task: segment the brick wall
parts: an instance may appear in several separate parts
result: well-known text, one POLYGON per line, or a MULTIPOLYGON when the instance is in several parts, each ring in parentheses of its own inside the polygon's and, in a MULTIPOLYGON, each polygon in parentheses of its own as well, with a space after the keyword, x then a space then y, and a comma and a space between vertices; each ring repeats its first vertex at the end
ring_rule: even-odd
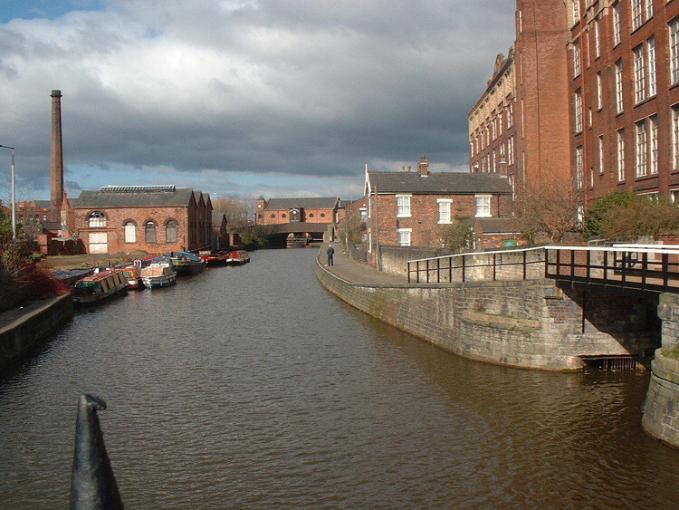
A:
POLYGON ((582 324, 588 322, 590 317, 603 317, 607 306, 616 299, 625 301, 619 294, 613 297, 602 290, 590 304, 590 309, 583 312, 581 295, 570 296, 561 291, 552 281, 544 280, 513 282, 478 282, 435 287, 424 285, 372 286, 356 285, 338 278, 316 263, 315 272, 321 284, 344 301, 372 316, 426 340, 446 350, 467 357, 504 365, 553 370, 576 370, 583 366, 579 356, 598 355, 621 355, 646 351, 654 340, 647 330, 630 332, 613 329, 597 329, 600 320, 591 320, 592 327, 583 331, 582 324))
MULTIPOLYGON (((285 224, 290 223, 290 212, 288 209, 282 210, 277 210, 267 209, 264 203, 258 201, 257 218, 256 223, 260 225, 268 225, 285 224)), ((334 222, 334 210, 330 208, 324 208, 322 209, 302 209, 301 214, 300 221, 310 223, 330 224, 334 222)))
POLYGON ((157 208, 150 207, 146 208, 122 208, 100 209, 106 216, 106 226, 89 228, 88 219, 92 209, 73 209, 74 232, 77 232, 87 251, 89 252, 89 233, 106 233, 108 241, 108 253, 129 252, 140 250, 153 253, 199 249, 209 243, 204 241, 204 235, 202 231, 206 222, 211 223, 211 219, 196 216, 196 212, 184 207, 175 207, 157 208), (177 241, 173 243, 166 242, 166 227, 169 220, 175 220, 177 224, 177 241), (146 243, 145 238, 145 224, 152 220, 156 225, 156 243, 146 243), (124 225, 131 220, 136 226, 136 242, 132 243, 125 242, 125 232, 124 225))

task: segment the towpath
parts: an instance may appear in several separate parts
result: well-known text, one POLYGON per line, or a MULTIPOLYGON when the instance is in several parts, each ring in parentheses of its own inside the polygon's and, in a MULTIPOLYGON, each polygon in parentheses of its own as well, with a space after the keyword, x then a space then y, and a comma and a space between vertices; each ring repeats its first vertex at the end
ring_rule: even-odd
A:
POLYGON ((327 255, 326 257, 327 243, 322 246, 320 252, 320 259, 322 266, 341 278, 352 283, 362 285, 408 285, 407 277, 380 272, 365 263, 357 262, 351 259, 343 253, 342 248, 338 243, 332 243, 335 249, 334 260, 334 265, 330 267, 327 266, 327 255))

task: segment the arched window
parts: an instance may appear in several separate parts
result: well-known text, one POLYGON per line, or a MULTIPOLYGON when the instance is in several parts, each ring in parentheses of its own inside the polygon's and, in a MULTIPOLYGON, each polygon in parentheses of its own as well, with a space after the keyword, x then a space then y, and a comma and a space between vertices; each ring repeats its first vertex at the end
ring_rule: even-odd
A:
POLYGON ((314 213, 310 213, 309 216, 311 218, 315 217, 314 216, 314 213))
POLYGON ((324 218, 325 217, 325 213, 321 213, 320 216, 320 217, 324 218))
POLYGON ((177 242, 177 233, 178 223, 174 220, 169 220, 166 225, 166 243, 173 243, 177 242))
POLYGON ((124 238, 126 243, 136 243, 136 227, 135 222, 129 221, 124 224, 124 238))
POLYGON ((152 221, 148 221, 145 225, 145 242, 150 244, 157 242, 156 231, 156 224, 152 221))
POLYGON ((106 227, 106 217, 104 213, 100 211, 94 211, 89 214, 88 220, 88 227, 93 228, 106 227))

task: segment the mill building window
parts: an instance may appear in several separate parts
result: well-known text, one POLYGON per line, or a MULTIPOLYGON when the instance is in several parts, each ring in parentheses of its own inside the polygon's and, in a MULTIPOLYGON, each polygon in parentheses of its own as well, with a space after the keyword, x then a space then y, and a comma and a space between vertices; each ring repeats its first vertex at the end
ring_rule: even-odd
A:
POLYGON ((576 185, 578 190, 581 190, 583 188, 584 172, 583 152, 583 148, 584 147, 580 146, 576 148, 575 158, 576 160, 576 185))
POLYGON ((644 63, 644 49, 642 44, 633 50, 634 58, 635 93, 635 101, 637 104, 643 101, 646 96, 645 73, 646 69, 644 63))
POLYGON ((621 10, 620 3, 618 0, 613 6, 613 37, 614 47, 621 43, 621 10))
POLYGON ((575 133, 577 134, 583 132, 583 122, 582 101, 582 97, 580 91, 576 91, 574 95, 575 124, 575 133))
POLYGON ((624 134, 624 130, 617 131, 617 172, 618 182, 623 182, 625 179, 625 151, 624 134))
POLYGON ((126 243, 136 243, 136 227, 135 222, 129 221, 124 224, 124 239, 126 243))
POLYGON ((672 106, 672 138, 673 160, 673 169, 679 169, 679 105, 672 106))
POLYGON ((94 211, 89 214, 88 219, 88 224, 89 228, 97 228, 106 227, 107 222, 106 221, 106 217, 104 213, 100 211, 94 211))
POLYGON ((647 137, 646 124, 645 120, 636 124, 636 177, 643 177, 647 175, 648 171, 647 137))
POLYGON ((619 59, 615 66, 615 78, 616 100, 616 113, 621 114, 624 108, 623 95, 623 61, 619 59))
POLYGON ((580 42, 576 41, 573 46, 573 65, 574 77, 580 76, 581 72, 581 59, 580 42))
POLYGON ((166 243, 176 243, 177 239, 178 223, 174 220, 169 220, 166 225, 166 243))
POLYGON ((646 44, 647 49, 647 53, 648 79, 648 95, 651 97, 657 95, 657 85, 656 62, 656 55, 655 38, 651 36, 648 40, 646 44))
POLYGON ((650 159, 650 174, 658 174, 658 127, 657 116, 653 116, 649 119, 650 129, 650 149, 649 153, 650 159))
POLYGON ((671 84, 679 83, 679 17, 670 23, 669 28, 670 60, 670 64, 671 84))
POLYGON ((156 229, 156 224, 152 221, 148 221, 145 225, 145 242, 149 244, 153 244, 157 242, 156 229))

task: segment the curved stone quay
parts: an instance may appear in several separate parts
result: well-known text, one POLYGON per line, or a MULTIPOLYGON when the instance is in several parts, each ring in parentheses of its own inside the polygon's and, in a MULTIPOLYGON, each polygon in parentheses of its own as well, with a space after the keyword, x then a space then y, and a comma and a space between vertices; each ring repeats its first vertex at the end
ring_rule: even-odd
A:
POLYGON ((36 355, 0 380, 0 507, 22 510, 66 508, 68 499, 77 398, 82 392, 101 396, 108 404, 100 422, 122 500, 127 508, 452 508, 456 507, 509 508, 671 508, 679 498, 679 452, 645 435, 641 427, 641 411, 650 375, 527 371, 481 363, 457 357, 367 316, 333 297, 319 285, 313 272, 317 250, 255 251, 250 265, 211 269, 162 291, 133 293, 93 312, 78 313, 72 322, 36 355))

